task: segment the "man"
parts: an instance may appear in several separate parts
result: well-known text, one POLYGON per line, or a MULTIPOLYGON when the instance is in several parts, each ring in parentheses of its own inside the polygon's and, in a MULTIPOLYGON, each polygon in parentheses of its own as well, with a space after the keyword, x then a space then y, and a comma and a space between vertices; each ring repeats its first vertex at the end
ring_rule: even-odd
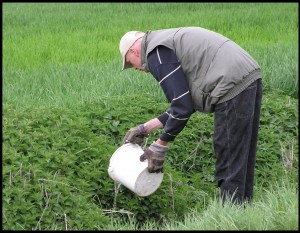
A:
POLYGON ((128 32, 121 38, 119 47, 123 60, 122 70, 132 67, 140 71, 150 72, 159 83, 171 106, 161 115, 129 130, 123 139, 123 143, 131 142, 142 145, 146 136, 156 129, 163 128, 161 136, 147 148, 140 158, 141 161, 148 160, 148 172, 163 172, 163 165, 169 142, 174 141, 177 135, 183 130, 191 115, 197 111, 205 113, 214 112, 214 133, 213 140, 216 159, 215 167, 216 171, 215 175, 223 202, 228 198, 235 202, 241 203, 245 201, 251 201, 253 197, 254 173, 262 93, 262 79, 259 65, 249 54, 234 42, 222 35, 200 27, 183 27, 144 32, 134 31, 128 32))

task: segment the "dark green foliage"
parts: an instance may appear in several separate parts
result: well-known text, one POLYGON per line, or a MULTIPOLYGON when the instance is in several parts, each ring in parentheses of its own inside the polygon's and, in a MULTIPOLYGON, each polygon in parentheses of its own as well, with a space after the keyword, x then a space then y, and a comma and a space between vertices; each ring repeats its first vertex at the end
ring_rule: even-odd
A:
MULTIPOLYGON (((159 223, 170 218, 182 218, 192 207, 204 208, 209 199, 214 197, 217 191, 214 175, 214 155, 212 143, 213 127, 213 114, 194 113, 186 127, 171 145, 166 159, 163 183, 155 193, 147 197, 138 197, 122 185, 116 197, 114 184, 107 171, 110 157, 120 145, 127 130, 160 114, 167 109, 168 103, 158 103, 150 97, 132 96, 104 99, 99 103, 88 103, 76 109, 54 108, 15 110, 7 104, 3 107, 3 184, 3 229, 22 230, 38 229, 45 230, 84 229, 89 230, 104 229, 110 220, 104 210, 125 210, 133 213, 139 224, 146 220, 154 220, 159 223)), ((257 156, 256 185, 267 186, 287 173, 291 179, 297 179, 298 166, 296 162, 298 158, 298 100, 283 96, 265 94, 263 98, 262 112, 257 156), (288 149, 292 143, 295 160, 289 171, 282 160, 283 147, 286 153, 291 153, 288 149)), ((113 217, 120 217, 125 221, 129 219, 128 214, 108 213, 113 217)), ((160 135, 159 129, 148 138, 148 145, 160 135)))
POLYGON ((258 144, 256 172, 258 183, 263 186, 268 186, 273 181, 278 179, 278 177, 282 177, 286 172, 290 179, 298 180, 298 156, 299 152, 298 137, 299 118, 298 113, 298 99, 294 99, 284 95, 265 94, 263 97, 262 112, 260 124, 259 139, 258 144), (293 169, 287 168, 287 164, 284 160, 285 155, 289 157, 293 156, 293 169))

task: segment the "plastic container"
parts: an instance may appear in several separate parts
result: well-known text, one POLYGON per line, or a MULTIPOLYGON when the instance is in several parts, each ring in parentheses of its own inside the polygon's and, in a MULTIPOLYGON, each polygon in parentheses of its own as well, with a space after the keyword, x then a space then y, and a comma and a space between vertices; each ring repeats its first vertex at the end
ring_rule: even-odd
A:
POLYGON ((124 144, 115 151, 110 160, 108 171, 109 176, 115 181, 120 183, 132 191, 136 194, 140 196, 147 196, 153 193, 157 190, 161 183, 163 179, 163 173, 149 173, 147 169, 148 165, 148 160, 141 162, 140 157, 144 152, 140 145, 129 143, 124 144))

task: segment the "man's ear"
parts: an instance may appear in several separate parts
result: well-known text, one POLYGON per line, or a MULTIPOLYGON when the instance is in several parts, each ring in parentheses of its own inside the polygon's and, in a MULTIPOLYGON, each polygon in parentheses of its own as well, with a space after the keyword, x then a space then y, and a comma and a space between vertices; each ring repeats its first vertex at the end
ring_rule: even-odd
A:
POLYGON ((135 56, 140 57, 140 50, 135 47, 131 47, 128 51, 132 52, 135 56))

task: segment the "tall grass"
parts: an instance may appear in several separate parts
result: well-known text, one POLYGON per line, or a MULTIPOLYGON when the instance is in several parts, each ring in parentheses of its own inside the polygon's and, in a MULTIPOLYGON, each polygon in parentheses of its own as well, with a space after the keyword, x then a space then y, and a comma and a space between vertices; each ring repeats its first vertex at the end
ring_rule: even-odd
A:
POLYGON ((214 199, 210 202, 207 208, 203 211, 199 211, 196 209, 192 209, 185 217, 183 221, 172 220, 164 223, 162 226, 158 227, 156 223, 152 222, 146 222, 141 226, 137 226, 135 219, 130 219, 129 223, 125 224, 118 219, 112 220, 112 225, 107 229, 118 230, 227 230, 259 230, 298 230, 299 228, 298 194, 297 183, 291 183, 283 179, 283 180, 270 186, 269 190, 261 190, 260 198, 256 199, 253 203, 244 206, 234 205, 227 201, 223 206, 220 200, 214 199))
POLYGON ((89 100, 100 100, 103 96, 114 95, 130 95, 134 93, 153 93, 154 98, 165 99, 150 74, 145 74, 133 71, 120 72, 121 64, 121 59, 118 48, 119 40, 124 33, 131 30, 139 30, 143 31, 174 27, 189 26, 200 26, 223 34, 239 44, 249 52, 260 64, 264 78, 265 90, 279 89, 289 95, 298 98, 298 4, 294 3, 3 3, 3 102, 12 104, 17 107, 28 106, 33 107, 57 105, 64 106, 75 106, 89 100))

